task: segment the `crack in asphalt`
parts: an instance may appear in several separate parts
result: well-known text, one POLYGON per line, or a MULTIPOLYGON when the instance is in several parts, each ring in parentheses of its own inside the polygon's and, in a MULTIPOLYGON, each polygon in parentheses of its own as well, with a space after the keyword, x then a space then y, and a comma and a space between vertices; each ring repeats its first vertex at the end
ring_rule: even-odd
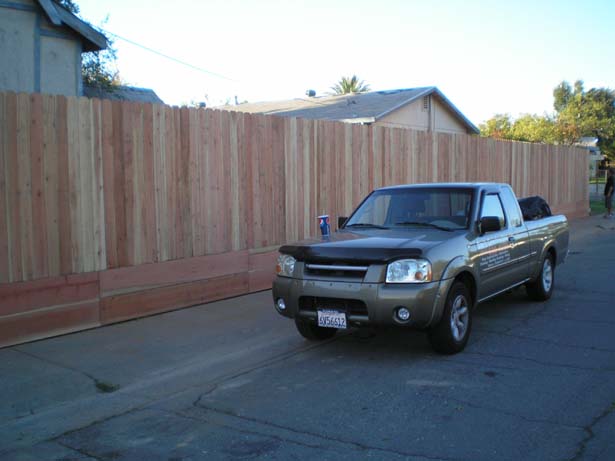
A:
POLYGON ((579 443, 576 453, 570 459, 569 457, 569 461, 577 461, 581 459, 584 455, 588 445, 595 436, 593 429, 600 421, 606 417, 611 413, 615 411, 615 402, 612 402, 607 408, 603 410, 600 414, 593 418, 591 422, 587 425, 582 428, 586 433, 586 435, 579 443))
MULTIPOLYGON (((200 395, 204 396, 209 395, 225 382, 247 374, 267 367, 301 354, 326 345, 339 339, 334 337, 333 339, 303 346, 284 353, 279 354, 255 365, 241 369, 235 372, 221 377, 208 383, 202 383, 185 388, 178 391, 167 394, 163 397, 150 399, 142 404, 125 411, 109 415, 45 440, 60 443, 59 440, 72 434, 106 422, 117 417, 120 417, 146 408, 158 402, 176 397, 185 393, 194 391, 195 388, 201 388, 208 385, 213 386, 205 392, 200 395)), ((96 382, 96 378, 84 372, 50 360, 46 360, 33 354, 19 350, 19 352, 32 357, 83 375, 96 382)), ((0 447, 0 454, 7 454, 15 451, 15 449, 10 449, 5 452, 0 447)), ((133 391, 127 386, 120 391, 129 394, 133 391)), ((13 419, 13 422, 26 418, 28 415, 22 417, 13 419)))
MULTIPOLYGON (((54 360, 46 358, 30 352, 23 351, 18 347, 14 347, 13 350, 19 353, 41 361, 73 372, 81 375, 91 380, 96 388, 98 392, 108 393, 116 391, 119 387, 119 386, 106 382, 97 378, 93 375, 87 372, 70 366, 54 360)), ((36 414, 31 412, 30 415, 36 414)))
POLYGON ((329 447, 321 445, 316 445, 289 439, 278 435, 241 428, 228 424, 224 424, 220 422, 215 422, 208 418, 190 415, 178 411, 160 410, 161 411, 182 418, 202 423, 206 423, 215 426, 220 427, 247 434, 267 437, 282 442, 287 442, 308 448, 323 449, 330 451, 336 451, 329 447))
MULTIPOLYGON (((286 431, 299 435, 308 436, 341 444, 351 447, 356 451, 374 451, 402 456, 420 458, 432 461, 463 461, 463 458, 445 458, 426 455, 422 453, 415 453, 400 451, 382 447, 368 445, 358 442, 341 438, 312 432, 278 424, 272 422, 235 413, 231 411, 207 406, 201 403, 192 406, 198 409, 246 421, 252 423, 286 431)), ((266 432, 258 435, 269 436, 266 432)), ((238 430, 235 426, 229 428, 238 430)), ((295 441, 283 439, 285 441, 293 442, 295 441)), ((198 398, 195 402, 201 402, 198 398)), ((178 415, 186 416, 182 413, 178 415)), ((198 417, 191 417, 194 418, 198 420, 198 417)))
POLYGON ((486 332, 486 334, 491 335, 504 336, 509 337, 547 344, 565 348, 576 349, 574 350, 593 351, 611 353, 615 353, 615 350, 611 349, 602 348, 594 346, 584 346, 559 342, 547 339, 537 338, 530 336, 509 333, 510 329, 502 332, 486 332))
MULTIPOLYGON (((91 453, 85 450, 80 448, 76 448, 64 442, 59 441, 55 441, 57 444, 63 447, 71 450, 82 455, 87 457, 87 458, 96 460, 97 461, 105 461, 105 459, 91 453)), ((59 460, 63 459, 65 458, 59 458, 61 459, 59 460)))
POLYGON ((545 424, 570 429, 581 430, 585 429, 581 426, 578 426, 566 424, 542 418, 532 418, 521 414, 495 407, 486 405, 482 405, 447 395, 446 397, 432 392, 428 392, 432 397, 455 402, 459 404, 467 406, 474 409, 483 410, 519 419, 525 422, 540 424, 545 424))
POLYGON ((83 430, 86 430, 99 424, 101 424, 118 417, 124 416, 142 409, 156 402, 148 402, 148 403, 114 414, 96 420, 78 428, 72 429, 49 439, 46 441, 52 441, 61 444, 63 443, 61 439, 83 430))
MULTIPOLYGON (((615 325, 615 321, 606 320, 590 320, 586 319, 563 316, 561 314, 555 315, 549 315, 545 312, 536 315, 536 318, 542 318, 559 321, 561 320, 566 321, 577 323, 587 324, 608 325, 615 325)), ((500 320, 504 319, 509 320, 518 320, 522 317, 509 315, 487 314, 484 313, 475 317, 488 320, 500 320)), ((475 329, 475 331, 482 331, 482 329, 475 329)))
MULTIPOLYGON (((482 330, 489 334, 493 334, 506 335, 511 331, 519 327, 524 326, 528 326, 530 321, 544 313, 548 308, 549 306, 547 302, 544 302, 540 308, 534 312, 531 313, 526 316, 516 318, 517 322, 511 325, 500 332, 492 333, 488 330, 482 330)), ((485 337, 477 339, 473 344, 477 344, 486 339, 486 335, 485 337)))
MULTIPOLYGON (((482 352, 466 351, 465 354, 474 355, 485 356, 497 358, 504 358, 525 361, 548 367, 570 369, 583 371, 602 372, 614 372, 615 368, 604 368, 586 367, 574 365, 555 363, 543 361, 527 357, 517 356, 506 354, 499 354, 487 352, 482 352)), ((509 367, 513 370, 519 370, 519 368, 509 367)), ((497 367, 495 366, 489 365, 489 367, 497 367)))

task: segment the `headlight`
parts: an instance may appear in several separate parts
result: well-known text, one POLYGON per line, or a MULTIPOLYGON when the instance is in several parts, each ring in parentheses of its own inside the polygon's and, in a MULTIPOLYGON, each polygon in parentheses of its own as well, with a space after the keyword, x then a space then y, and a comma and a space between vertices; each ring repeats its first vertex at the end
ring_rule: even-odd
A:
POLYGON ((395 261, 387 266, 386 283, 417 283, 430 282, 432 279, 432 274, 431 265, 428 261, 420 259, 407 259, 395 261))
POLYGON ((291 277, 293 273, 296 260, 295 258, 289 255, 285 254, 280 254, 278 257, 278 261, 276 267, 276 273, 280 276, 291 277))

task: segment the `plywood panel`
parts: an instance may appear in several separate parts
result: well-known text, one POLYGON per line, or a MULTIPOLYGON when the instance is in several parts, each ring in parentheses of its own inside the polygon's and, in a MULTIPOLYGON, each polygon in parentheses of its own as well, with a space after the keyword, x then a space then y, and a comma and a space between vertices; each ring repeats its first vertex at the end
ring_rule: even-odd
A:
POLYGON ((243 273, 190 283, 159 288, 145 291, 107 297, 101 299, 101 323, 107 324, 143 316, 195 305, 248 293, 248 282, 249 278, 247 273, 243 273))
POLYGON ((172 284, 182 283, 245 272, 249 270, 248 252, 244 250, 239 252, 233 252, 217 255, 209 255, 151 264, 142 265, 105 271, 100 273, 100 285, 102 294, 106 296, 109 292, 142 290, 146 288, 172 284))
POLYGON ((45 309, 0 319, 0 348, 11 345, 69 333, 100 326, 99 315, 99 302, 96 300, 59 307, 51 310, 45 309))
POLYGON ((0 285, 0 319, 3 317, 55 306, 59 306, 97 299, 99 295, 98 273, 90 273, 48 278, 39 280, 0 285))

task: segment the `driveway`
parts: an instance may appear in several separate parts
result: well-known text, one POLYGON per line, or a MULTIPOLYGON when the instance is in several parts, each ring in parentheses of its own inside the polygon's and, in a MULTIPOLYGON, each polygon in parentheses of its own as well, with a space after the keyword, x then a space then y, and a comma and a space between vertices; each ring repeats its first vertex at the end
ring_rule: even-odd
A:
POLYGON ((0 350, 0 460, 225 460, 230 459, 399 460, 615 460, 615 222, 595 217, 573 222, 570 260, 557 271, 554 297, 547 303, 527 302, 523 288, 479 306, 470 343, 464 353, 446 357, 433 354, 424 333, 396 331, 352 332, 320 344, 307 343, 295 332, 293 323, 275 314, 269 291, 102 328, 0 350))

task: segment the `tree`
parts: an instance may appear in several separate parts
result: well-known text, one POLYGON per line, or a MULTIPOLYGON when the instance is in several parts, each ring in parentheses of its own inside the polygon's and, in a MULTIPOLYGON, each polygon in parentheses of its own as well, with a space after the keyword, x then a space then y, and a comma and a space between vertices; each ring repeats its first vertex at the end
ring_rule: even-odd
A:
POLYGON ((486 137, 492 137, 498 139, 510 139, 513 122, 510 114, 496 114, 496 115, 479 126, 481 136, 486 137))
MULTIPOLYGON (((557 139, 562 143, 571 144, 575 143, 582 137, 596 137, 602 153, 611 158, 615 158, 615 91, 607 88, 593 88, 587 91, 584 90, 582 81, 576 81, 573 93, 567 98, 566 102, 557 108, 556 123, 555 127, 557 139)), ((554 91, 554 96, 560 86, 567 82, 563 82, 554 91)))
POLYGON ((509 114, 496 114, 493 118, 480 125, 481 136, 486 136, 498 139, 504 139, 520 141, 533 142, 554 143, 556 140, 554 126, 554 121, 549 117, 530 114, 523 115, 514 121, 509 114))
POLYGON ((362 80, 360 82, 356 74, 351 77, 344 76, 333 86, 331 88, 334 94, 338 94, 339 95, 343 94, 358 93, 366 92, 370 90, 370 86, 362 80))
MULTIPOLYGON (((107 37, 107 48, 103 50, 82 53, 82 64, 81 71, 83 83, 89 86, 93 86, 110 90, 122 83, 116 66, 117 58, 117 52, 114 46, 114 41, 107 37)), ((77 15, 80 11, 79 7, 74 0, 57 0, 57 3, 75 15, 77 15)), ((92 26, 98 30, 104 35, 104 31, 100 28, 92 26)), ((103 21, 103 25, 107 22, 108 17, 103 21)))
POLYGON ((76 15, 80 12, 80 10, 77 4, 72 0, 57 0, 58 5, 59 4, 68 10, 72 13, 76 15))
POLYGON ((554 108, 556 112, 560 111, 567 105, 570 100, 572 96, 572 89, 567 81, 563 81, 555 88, 553 92, 554 100, 554 108))
POLYGON ((555 113, 551 115, 547 114, 542 116, 526 114, 515 120, 508 114, 498 114, 480 125, 481 135, 502 139, 559 144, 575 144, 583 137, 597 137, 598 145, 604 155, 615 159, 615 91, 605 88, 595 88, 585 91, 583 80, 578 80, 572 85, 563 80, 553 91, 555 113))
POLYGON ((110 90, 122 84, 119 72, 116 67, 117 56, 113 40, 107 39, 108 47, 104 50, 88 52, 82 54, 82 78, 85 85, 93 86, 110 90))

